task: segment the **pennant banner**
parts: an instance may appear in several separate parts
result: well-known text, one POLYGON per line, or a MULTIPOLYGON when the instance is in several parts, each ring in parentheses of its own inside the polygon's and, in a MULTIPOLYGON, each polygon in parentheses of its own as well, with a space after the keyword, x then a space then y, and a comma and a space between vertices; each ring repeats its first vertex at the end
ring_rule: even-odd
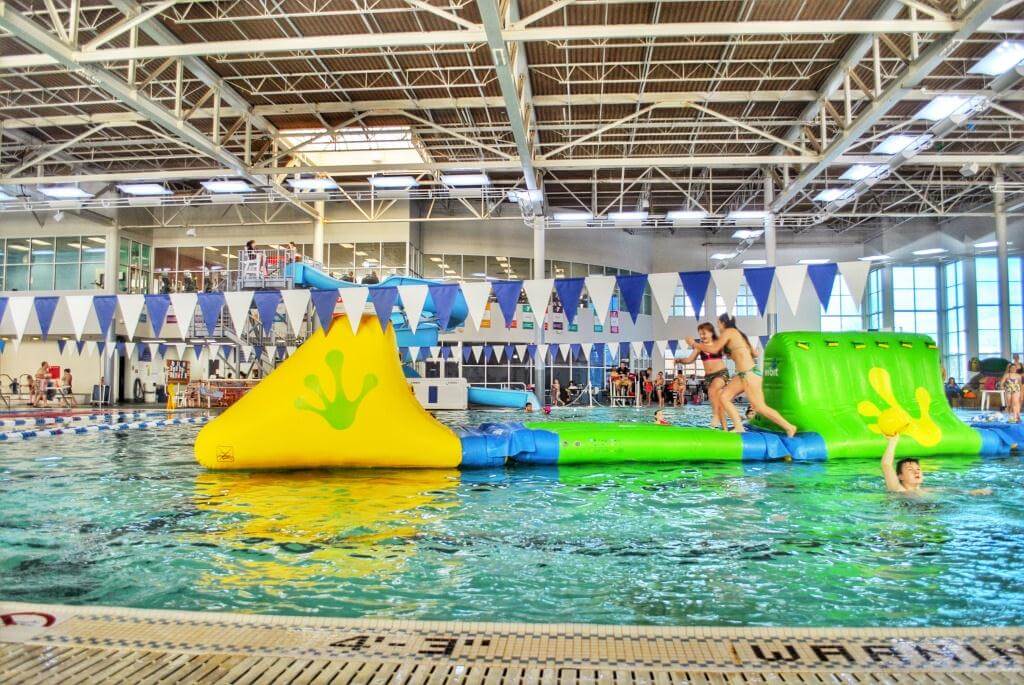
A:
POLYGON ((429 294, 428 286, 419 284, 401 285, 397 286, 402 305, 410 328, 414 334, 417 330, 426 300, 429 294))
POLYGON ((745 268, 743 271, 748 287, 756 302, 760 315, 764 316, 773 283, 775 272, 775 267, 763 267, 759 268, 745 268))
POLYGON ((514 320, 518 307, 518 300, 523 288, 523 281, 495 281, 491 283, 491 287, 503 316, 505 325, 505 328, 510 328, 514 320))
POLYGON ((616 280, 614 276, 595 276, 586 277, 585 282, 588 294, 592 304, 594 313, 599 323, 604 324, 609 310, 611 301, 616 284, 616 280))
POLYGON ((310 294, 311 299, 320 327, 326 331, 329 327, 333 318, 334 311, 338 301, 338 289, 313 289, 310 294))
POLYGON ((372 301, 376 315, 382 330, 386 330, 391 318, 398 295, 397 287, 379 287, 370 289, 370 300, 372 301))
POLYGON ((702 311, 707 294, 711 279, 711 274, 707 271, 700 271, 696 272, 680 272, 679 274, 685 293, 691 304, 694 311, 694 316, 698 319, 702 318, 702 311))
POLYGON ((823 308, 828 309, 828 308, 838 269, 836 263, 834 263, 807 266, 807 275, 813 286, 823 308))
POLYGON ((646 289, 648 281, 648 277, 644 274, 636 275, 620 275, 616 277, 617 284, 625 306, 631 317, 634 324, 636 323, 642 308, 643 299, 646 289))
POLYGON ((263 290, 257 291, 253 294, 253 302, 257 309, 264 334, 269 335, 272 329, 276 315, 278 305, 281 301, 281 291, 275 290, 263 290))
POLYGON ((776 279, 791 311, 795 314, 797 313, 805 284, 807 273, 807 265, 791 265, 791 266, 776 267, 776 279))
POLYGON ((213 336, 222 310, 225 304, 225 298, 223 293, 219 292, 210 292, 198 294, 198 303, 203 319, 206 332, 208 336, 213 336))
POLYGON ((145 299, 146 309, 149 321, 154 335, 159 336, 163 327, 170 304, 170 297, 166 294, 146 294, 145 299))
POLYGON ((439 328, 443 330, 448 328, 450 323, 450 317, 456 302, 456 298, 459 293, 459 285, 452 283, 450 284, 432 284, 428 286, 428 293, 429 301, 433 308, 435 313, 435 317, 439 328))
POLYGON ((580 297, 584 284, 584 278, 567 278, 565 279, 555 279, 554 283, 554 287, 560 301, 569 324, 575 323, 580 297))
POLYGON ((653 299, 662 317, 663 322, 667 323, 673 307, 676 290, 680 284, 680 278, 677 272, 652 274, 648 276, 648 283, 650 287, 653 299))

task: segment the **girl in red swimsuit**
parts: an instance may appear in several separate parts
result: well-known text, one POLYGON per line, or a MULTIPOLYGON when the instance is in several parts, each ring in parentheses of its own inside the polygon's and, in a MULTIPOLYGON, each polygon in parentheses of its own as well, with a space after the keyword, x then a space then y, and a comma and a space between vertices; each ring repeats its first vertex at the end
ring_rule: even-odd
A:
MULTIPOLYGON (((686 364, 693 363, 699 356, 705 373, 704 379, 707 386, 708 397, 712 407, 712 414, 711 427, 727 430, 727 425, 721 395, 729 379, 728 371, 721 351, 714 353, 710 353, 696 349, 682 362, 686 364)), ((698 326, 698 333, 702 343, 711 343, 717 341, 717 335, 714 325, 705 321, 698 326)))

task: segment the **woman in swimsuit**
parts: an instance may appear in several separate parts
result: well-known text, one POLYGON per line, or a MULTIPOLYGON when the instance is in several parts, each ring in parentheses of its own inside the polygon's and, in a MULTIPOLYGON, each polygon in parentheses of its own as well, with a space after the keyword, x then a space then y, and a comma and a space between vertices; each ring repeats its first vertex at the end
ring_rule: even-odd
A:
POLYGON ((1021 421, 1022 385, 1024 385, 1024 377, 1021 373, 1021 366, 1011 363, 1007 368, 1002 378, 1002 385, 1007 403, 1007 409, 1010 421, 1019 423, 1021 421))
POLYGON ((741 416, 733 403, 733 399, 744 392, 756 413, 779 426, 790 437, 795 435, 797 428, 789 422, 778 412, 766 404, 763 393, 761 374, 754 363, 754 351, 747 337, 735 325, 735 319, 724 312, 719 318, 719 336, 716 341, 709 343, 696 343, 691 339, 687 339, 687 343, 701 351, 713 354, 724 351, 733 361, 737 370, 734 377, 721 393, 720 400, 726 413, 733 423, 733 432, 744 432, 741 416))
MULTIPOLYGON (((712 415, 711 428, 727 429, 727 424, 725 420, 724 408, 721 402, 721 395, 729 380, 728 373, 721 350, 714 352, 703 351, 697 347, 691 337, 686 340, 695 350, 688 357, 683 360, 683 364, 691 364, 699 357, 703 365, 708 392, 708 397, 712 406, 712 415)), ((698 332, 702 344, 712 344, 718 342, 718 337, 714 327, 711 323, 705 322, 698 325, 698 332)))

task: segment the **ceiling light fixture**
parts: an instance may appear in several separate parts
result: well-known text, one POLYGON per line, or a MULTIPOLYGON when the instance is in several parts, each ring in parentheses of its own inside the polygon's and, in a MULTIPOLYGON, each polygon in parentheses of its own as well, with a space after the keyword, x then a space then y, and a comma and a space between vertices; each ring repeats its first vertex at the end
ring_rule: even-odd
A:
POLYGON ((860 181, 869 177, 879 174, 882 170, 888 168, 884 165, 870 165, 858 164, 852 166, 848 169, 840 176, 840 180, 860 181))
POLYGON ((81 199, 92 198, 93 194, 83 190, 75 186, 53 186, 49 187, 40 187, 39 192, 48 197, 56 199, 81 199))
POLYGON ((202 181, 201 184, 209 193, 251 193, 255 190, 250 184, 242 180, 234 180, 229 179, 225 180, 220 180, 202 181))
POLYGON ((968 70, 970 74, 981 74, 991 76, 998 76, 1008 71, 1024 61, 1024 42, 1012 41, 1004 41, 988 53, 968 70))
POLYGON ((372 176, 368 178, 370 185, 377 189, 405 190, 419 185, 416 179, 412 176, 372 176))
POLYGON ((293 178, 287 180, 288 185, 294 190, 306 192, 326 192, 338 189, 338 184, 333 180, 329 178, 313 177, 308 177, 304 178, 293 178))
POLYGON ((912 254, 916 256, 925 256, 941 254, 949 252, 948 250, 943 248, 929 248, 913 251, 912 254))
POLYGON ((798 261, 798 264, 805 265, 819 265, 828 263, 832 260, 825 258, 808 258, 806 259, 802 259, 798 261))
POLYGON ((489 176, 485 173, 474 173, 470 174, 441 174, 441 182, 445 185, 452 187, 473 187, 490 186, 491 182, 489 176))
POLYGON ((160 183, 128 183, 117 185, 118 190, 123 194, 135 196, 148 196, 171 195, 173 192, 160 183))

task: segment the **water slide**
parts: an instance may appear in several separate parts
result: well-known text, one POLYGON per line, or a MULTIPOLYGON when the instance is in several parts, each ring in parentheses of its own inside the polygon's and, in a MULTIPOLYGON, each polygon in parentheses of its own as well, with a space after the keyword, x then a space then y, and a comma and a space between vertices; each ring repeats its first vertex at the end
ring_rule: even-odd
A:
POLYGON ((383 331, 370 316, 354 335, 343 315, 336 318, 327 332, 320 330, 253 390, 202 429, 194 445, 198 462, 208 469, 294 469, 347 467, 428 468, 466 468, 497 467, 507 463, 558 465, 645 462, 766 461, 788 458, 801 461, 880 456, 885 446, 885 432, 902 432, 897 457, 988 456, 1011 454, 1024 440, 1024 429, 1014 424, 965 425, 948 407, 941 387, 938 352, 930 338, 919 335, 872 333, 787 333, 775 335, 765 351, 765 398, 801 429, 792 440, 763 424, 741 435, 703 428, 584 422, 495 423, 456 432, 436 420, 418 404, 406 384, 397 356, 394 326, 383 331))
POLYGON ((474 405, 518 409, 524 409, 529 402, 533 404, 534 409, 539 409, 541 404, 537 397, 532 393, 524 390, 520 390, 474 386, 470 386, 468 390, 468 402, 474 405))

